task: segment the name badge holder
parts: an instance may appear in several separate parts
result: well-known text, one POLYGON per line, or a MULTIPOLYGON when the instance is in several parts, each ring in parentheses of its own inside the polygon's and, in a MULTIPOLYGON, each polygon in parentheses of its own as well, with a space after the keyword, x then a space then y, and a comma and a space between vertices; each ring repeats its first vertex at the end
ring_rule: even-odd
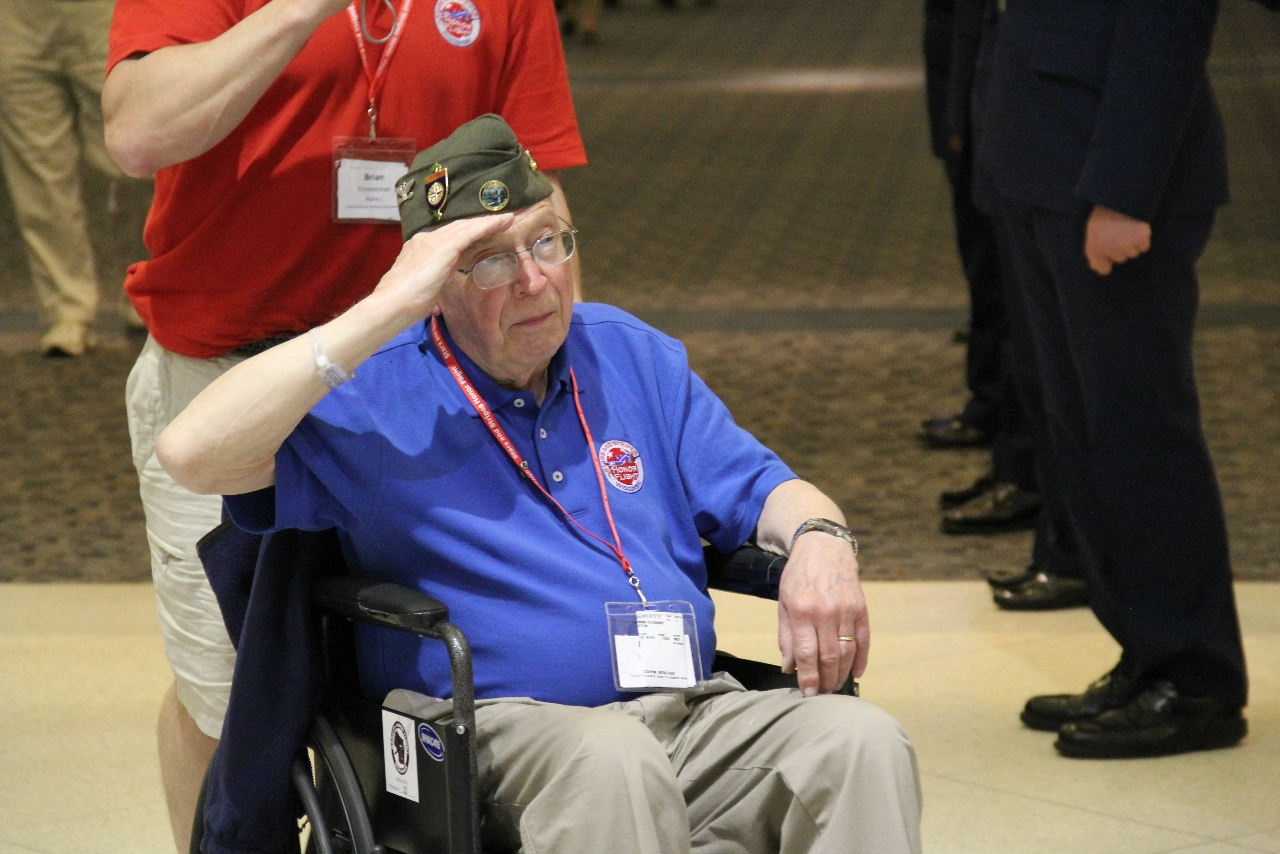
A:
POLYGON ((415 139, 399 137, 337 137, 333 145, 333 221, 344 223, 398 223, 400 219, 395 187, 398 180, 408 172, 416 151, 415 139))
POLYGON ((398 223, 400 219, 395 187, 398 180, 408 172, 417 148, 415 139, 400 137, 379 137, 377 127, 379 96, 387 78, 387 71, 398 46, 408 19, 413 0, 404 0, 403 9, 397 14, 376 69, 372 67, 354 2, 346 8, 356 46, 368 85, 369 137, 335 137, 333 145, 333 200, 332 217, 336 223, 398 223))
POLYGON ((615 689, 623 692, 675 690, 690 688, 703 680, 702 665, 695 614, 690 602, 671 600, 643 602, 606 602, 605 607, 610 643, 615 689))

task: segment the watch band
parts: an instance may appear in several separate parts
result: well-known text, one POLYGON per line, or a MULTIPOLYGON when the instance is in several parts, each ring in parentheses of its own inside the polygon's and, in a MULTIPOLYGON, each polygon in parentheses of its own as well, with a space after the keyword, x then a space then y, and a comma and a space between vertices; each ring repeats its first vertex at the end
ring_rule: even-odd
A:
POLYGON ((795 543, 803 534, 813 531, 817 531, 831 535, 843 540, 851 546, 854 555, 857 556, 859 549, 858 540, 849 528, 826 518, 814 517, 805 521, 798 527, 793 535, 789 551, 793 550, 795 543))

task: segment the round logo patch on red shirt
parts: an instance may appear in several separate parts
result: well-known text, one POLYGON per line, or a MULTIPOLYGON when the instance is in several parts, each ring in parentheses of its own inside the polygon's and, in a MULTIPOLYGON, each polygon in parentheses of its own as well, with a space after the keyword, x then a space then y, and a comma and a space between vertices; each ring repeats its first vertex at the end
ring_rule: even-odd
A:
POLYGON ((636 493, 642 488, 644 481, 644 470, 640 454, 634 445, 622 440, 608 440, 601 445, 598 456, 604 474, 609 483, 617 489, 626 493, 636 493))
POLYGON ((434 11, 435 22, 442 37, 451 44, 458 47, 467 47, 477 40, 481 31, 481 19, 478 9, 472 0, 437 0, 434 11))

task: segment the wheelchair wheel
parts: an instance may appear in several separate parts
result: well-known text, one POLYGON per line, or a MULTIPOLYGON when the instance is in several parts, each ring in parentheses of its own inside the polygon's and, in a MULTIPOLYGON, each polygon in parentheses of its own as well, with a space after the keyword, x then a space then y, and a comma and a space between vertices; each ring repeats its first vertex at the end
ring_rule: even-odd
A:
POLYGON ((314 753, 314 762, 309 764, 304 757, 295 761, 292 774, 295 788, 305 809, 311 832, 306 844, 306 854, 376 854, 377 850, 362 790, 350 761, 331 724, 323 717, 317 717, 311 732, 310 745, 314 753))

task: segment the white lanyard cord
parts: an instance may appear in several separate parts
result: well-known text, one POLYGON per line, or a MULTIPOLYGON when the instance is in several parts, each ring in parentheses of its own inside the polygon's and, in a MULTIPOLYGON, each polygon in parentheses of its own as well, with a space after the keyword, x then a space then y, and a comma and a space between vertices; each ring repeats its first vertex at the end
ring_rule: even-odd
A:
MULTIPOLYGON (((373 37, 368 28, 368 12, 367 8, 368 0, 360 0, 359 19, 362 36, 368 43, 378 45, 384 44, 390 40, 395 31, 396 23, 393 23, 392 28, 386 35, 380 38, 373 37)), ((380 0, 390 12, 393 22, 398 22, 398 12, 392 0, 380 0)))

